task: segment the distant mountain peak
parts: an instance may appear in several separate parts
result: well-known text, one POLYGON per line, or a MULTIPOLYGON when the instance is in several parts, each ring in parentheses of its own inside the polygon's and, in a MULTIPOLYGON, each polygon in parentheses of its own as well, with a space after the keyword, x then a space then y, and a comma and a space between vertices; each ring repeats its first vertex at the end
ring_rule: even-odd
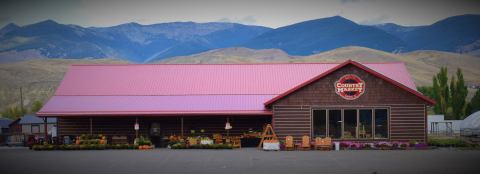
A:
POLYGON ((354 23, 354 22, 348 19, 341 16, 336 15, 336 16, 327 17, 325 18, 321 18, 313 20, 311 21, 328 21, 343 22, 347 22, 354 23))
POLYGON ((128 23, 120 24, 113 27, 129 26, 136 27, 144 26, 143 25, 135 22, 130 22, 128 23))
POLYGON ((19 26, 13 23, 10 23, 8 24, 2 28, 0 30, 0 36, 2 36, 7 33, 15 30, 21 27, 19 27, 19 26))
POLYGON ((68 25, 61 24, 56 22, 56 21, 49 19, 47 20, 46 20, 35 23, 24 26, 23 28, 28 27, 34 26, 37 27, 47 27, 45 28, 51 27, 66 26, 68 25))
MULTIPOLYGON (((474 21, 480 23, 480 15, 476 14, 463 14, 465 15, 452 16, 436 22, 433 24, 431 25, 446 25, 463 24, 468 24, 474 21)), ((473 25, 475 25, 474 23, 473 25)))
POLYGON ((9 23, 2 28, 2 29, 7 28, 17 28, 21 27, 19 26, 14 23, 9 23))
POLYGON ((51 19, 49 19, 36 23, 39 24, 60 24, 55 21, 51 19))

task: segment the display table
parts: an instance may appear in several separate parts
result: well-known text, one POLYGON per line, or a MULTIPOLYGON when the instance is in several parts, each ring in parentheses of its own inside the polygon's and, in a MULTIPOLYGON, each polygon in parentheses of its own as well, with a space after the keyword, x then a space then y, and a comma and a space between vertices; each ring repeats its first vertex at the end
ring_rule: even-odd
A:
POLYGON ((264 142, 263 145, 263 149, 266 150, 280 150, 280 144, 277 140, 277 142, 264 142))

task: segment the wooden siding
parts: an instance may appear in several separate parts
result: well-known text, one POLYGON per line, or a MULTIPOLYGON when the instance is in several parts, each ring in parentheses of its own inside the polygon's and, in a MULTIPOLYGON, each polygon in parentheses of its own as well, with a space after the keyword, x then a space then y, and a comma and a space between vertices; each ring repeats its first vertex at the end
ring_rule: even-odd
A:
POLYGON ((396 141, 405 141, 409 140, 426 141, 426 125, 425 102, 414 95, 395 86, 362 70, 350 65, 338 70, 327 76, 315 82, 296 91, 282 99, 279 100, 272 105, 273 114, 272 121, 274 128, 278 135, 282 138, 287 135, 292 135, 296 141, 299 141, 302 135, 312 135, 311 120, 311 110, 314 108, 353 108, 366 107, 370 108, 375 107, 389 108, 390 113, 389 122, 389 140, 396 141), (353 100, 346 100, 337 95, 334 90, 334 82, 339 78, 346 74, 355 74, 365 81, 366 85, 365 93, 357 99, 353 100))
POLYGON ((390 108, 390 140, 395 141, 408 141, 410 140, 425 141, 426 137, 426 126, 425 109, 425 105, 417 104, 406 104, 404 105, 392 105, 390 108))
MULTIPOLYGON (((92 117, 92 134, 103 134, 110 138, 115 135, 128 136, 130 142, 132 142, 135 135, 134 127, 135 117, 92 117)), ((184 119, 184 135, 190 135, 190 130, 196 130, 196 135, 200 135, 200 128, 205 130, 205 135, 210 135, 214 133, 218 133, 227 134, 224 128, 227 119, 226 116, 210 116, 202 117, 194 116, 190 117, 186 116, 184 119)), ((139 116, 138 118, 140 126, 139 134, 148 136, 151 124, 156 123, 160 124, 161 131, 164 136, 175 135, 181 135, 181 117, 143 117, 139 116)), ((58 117, 58 134, 60 138, 66 135, 77 136, 83 134, 90 134, 90 117, 58 117)), ((230 135, 239 135, 251 129, 257 131, 262 129, 263 125, 271 122, 270 116, 236 116, 234 117, 230 117, 230 122, 233 128, 230 131, 230 135)))
POLYGON ((306 135, 310 135, 311 131, 311 108, 308 106, 302 106, 300 105, 296 106, 285 105, 281 106, 276 106, 273 108, 274 112, 274 116, 272 118, 273 125, 276 133, 280 138, 284 138, 286 136, 290 135, 294 137, 295 141, 300 141, 301 136, 306 135))

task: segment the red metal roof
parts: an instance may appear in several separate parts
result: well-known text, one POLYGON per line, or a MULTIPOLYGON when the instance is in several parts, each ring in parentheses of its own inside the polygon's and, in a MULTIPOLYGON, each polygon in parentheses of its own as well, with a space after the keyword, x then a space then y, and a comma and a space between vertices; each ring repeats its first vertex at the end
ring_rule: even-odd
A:
MULTIPOLYGON (((295 64, 156 64, 134 65, 74 65, 69 68, 55 94, 37 114, 43 116, 92 115, 141 115, 208 114, 258 114, 263 115, 272 113, 264 107, 264 103, 330 70, 339 65, 339 63, 297 63, 295 64)), ((385 76, 411 91, 416 91, 415 85, 411 79, 403 63, 397 62, 393 63, 364 63, 363 65, 376 72, 385 76)))

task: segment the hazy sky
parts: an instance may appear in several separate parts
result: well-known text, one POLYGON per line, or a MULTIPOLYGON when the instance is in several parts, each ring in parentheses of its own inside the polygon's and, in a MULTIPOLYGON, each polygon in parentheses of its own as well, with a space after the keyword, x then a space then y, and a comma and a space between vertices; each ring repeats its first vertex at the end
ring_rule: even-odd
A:
POLYGON ((48 19, 52 19, 60 23, 73 24, 84 26, 110 26, 128 22, 134 22, 145 24, 180 21, 209 22, 218 21, 267 26, 275 28, 307 20, 339 15, 362 24, 374 24, 390 22, 408 26, 430 24, 449 16, 465 14, 480 14, 480 0, 453 0, 449 1, 435 0, 418 0, 414 1, 404 0, 391 1, 386 0, 256 0, 144 0, 31 0, 0 0, 0 27, 12 22, 21 25, 30 24, 48 19))

